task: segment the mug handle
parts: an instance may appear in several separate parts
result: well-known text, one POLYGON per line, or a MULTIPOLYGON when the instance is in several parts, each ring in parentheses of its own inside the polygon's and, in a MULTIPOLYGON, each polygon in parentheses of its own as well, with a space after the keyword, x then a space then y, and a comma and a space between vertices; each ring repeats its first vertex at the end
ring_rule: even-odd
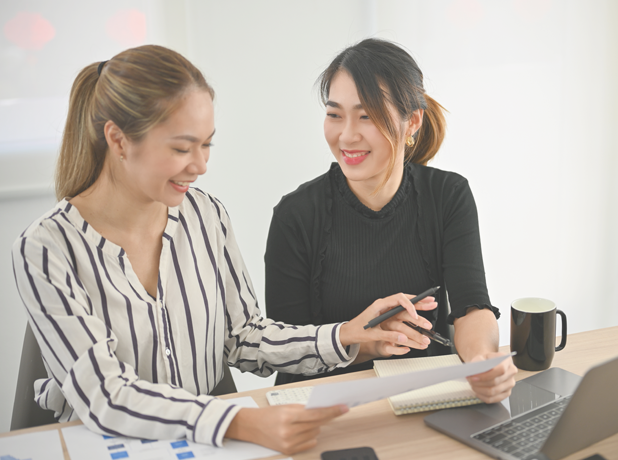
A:
POLYGON ((560 351, 565 348, 567 339, 567 323, 566 314, 562 311, 558 309, 557 308, 556 313, 561 316, 562 333, 561 337, 561 341, 559 345, 555 348, 555 352, 560 351))

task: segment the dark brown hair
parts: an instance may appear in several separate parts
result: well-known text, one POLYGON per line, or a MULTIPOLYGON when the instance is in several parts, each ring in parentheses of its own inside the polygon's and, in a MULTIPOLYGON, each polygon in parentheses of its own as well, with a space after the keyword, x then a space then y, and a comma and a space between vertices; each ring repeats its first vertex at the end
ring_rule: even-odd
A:
POLYGON ((112 120, 130 140, 137 142, 156 125, 164 121, 178 106, 184 94, 192 88, 204 89, 214 98, 214 92, 198 69, 177 52, 157 45, 147 45, 123 51, 107 62, 90 64, 79 73, 72 86, 69 103, 69 109, 55 174, 56 199, 73 198, 91 186, 98 179, 104 164, 107 148, 104 132, 105 122, 112 120))
POLYGON ((398 45, 381 39, 369 38, 343 50, 320 76, 318 82, 322 102, 326 105, 332 80, 339 71, 346 71, 355 83, 361 104, 375 125, 393 147, 387 176, 380 188, 388 181, 394 167, 402 133, 397 121, 393 120, 389 112, 389 104, 395 108, 403 121, 410 119, 415 110, 424 109, 423 124, 415 135, 416 141, 414 147, 405 146, 405 160, 424 165, 436 155, 444 138, 446 127, 444 113, 445 109, 437 102, 426 94, 423 85, 423 74, 411 55, 398 45))

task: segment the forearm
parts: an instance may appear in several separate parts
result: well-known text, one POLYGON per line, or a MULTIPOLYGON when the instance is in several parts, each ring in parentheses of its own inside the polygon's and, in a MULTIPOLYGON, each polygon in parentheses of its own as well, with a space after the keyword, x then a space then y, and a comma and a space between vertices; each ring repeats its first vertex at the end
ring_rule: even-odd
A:
POLYGON ((455 329, 455 346, 459 355, 464 362, 467 362, 475 356, 498 351, 499 339, 499 331, 496 319, 492 311, 485 309, 480 309, 472 307, 465 316, 456 319, 454 323, 455 329))

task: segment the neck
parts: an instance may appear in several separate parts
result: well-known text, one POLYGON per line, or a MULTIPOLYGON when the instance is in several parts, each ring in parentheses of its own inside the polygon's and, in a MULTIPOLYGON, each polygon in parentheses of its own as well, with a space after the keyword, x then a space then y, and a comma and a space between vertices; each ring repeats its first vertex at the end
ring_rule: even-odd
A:
POLYGON ((391 201, 399 188, 403 177, 403 163, 397 163, 393 169, 391 176, 384 186, 376 193, 375 190, 379 187, 383 180, 384 175, 371 180, 355 181, 346 179, 348 186, 361 203, 374 211, 379 211, 391 201))
POLYGON ((167 217, 167 207, 162 203, 137 197, 120 183, 113 181, 108 171, 104 168, 101 175, 93 185, 84 192, 70 200, 71 204, 76 206, 82 216, 95 230, 108 239, 113 235, 117 240, 119 235, 134 236, 161 235, 165 228, 167 217))

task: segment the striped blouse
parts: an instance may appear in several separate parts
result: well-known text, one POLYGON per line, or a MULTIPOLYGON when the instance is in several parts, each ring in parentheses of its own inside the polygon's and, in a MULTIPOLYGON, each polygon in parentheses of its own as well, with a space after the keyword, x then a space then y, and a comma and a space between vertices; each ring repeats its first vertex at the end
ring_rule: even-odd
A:
POLYGON ((153 439, 187 438, 194 441, 220 446, 229 424, 240 408, 208 394, 223 377, 223 361, 242 370, 265 376, 279 370, 289 373, 313 374, 348 365, 358 353, 358 345, 346 351, 339 342, 340 324, 317 326, 290 326, 261 317, 252 285, 237 245, 227 212, 217 199, 197 189, 190 189, 180 206, 169 209, 159 267, 157 298, 153 298, 140 283, 124 250, 99 234, 82 218, 77 209, 65 200, 27 228, 13 245, 13 262, 16 281, 50 378, 35 382, 35 398, 42 408, 54 410, 59 421, 80 420, 95 433, 153 439))

